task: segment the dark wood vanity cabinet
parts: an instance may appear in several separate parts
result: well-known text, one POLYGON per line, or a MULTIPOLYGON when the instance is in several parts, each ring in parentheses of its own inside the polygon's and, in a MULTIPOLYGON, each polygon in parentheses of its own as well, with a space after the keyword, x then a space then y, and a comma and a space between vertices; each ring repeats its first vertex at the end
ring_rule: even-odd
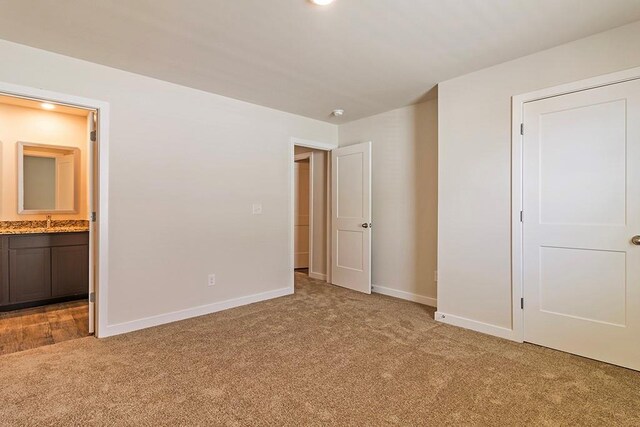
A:
POLYGON ((89 237, 87 231, 77 233, 59 233, 8 235, 0 236, 0 310, 29 305, 34 305, 85 296, 88 294, 89 278, 89 237))
POLYGON ((77 246, 69 246, 55 247, 51 249, 51 279, 52 295, 56 297, 83 294, 88 293, 89 267, 89 256, 88 245, 79 245, 77 246))
POLYGON ((9 249, 9 303, 18 303, 48 299, 52 297, 51 280, 51 267, 50 248, 26 248, 22 249, 9 249))

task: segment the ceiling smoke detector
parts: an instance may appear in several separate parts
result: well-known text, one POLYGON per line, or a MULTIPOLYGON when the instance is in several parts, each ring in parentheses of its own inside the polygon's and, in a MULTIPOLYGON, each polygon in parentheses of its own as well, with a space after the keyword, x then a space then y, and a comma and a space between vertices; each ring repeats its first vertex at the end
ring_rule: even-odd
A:
POLYGON ((344 109, 334 109, 331 114, 335 117, 339 117, 343 116, 345 112, 344 109))

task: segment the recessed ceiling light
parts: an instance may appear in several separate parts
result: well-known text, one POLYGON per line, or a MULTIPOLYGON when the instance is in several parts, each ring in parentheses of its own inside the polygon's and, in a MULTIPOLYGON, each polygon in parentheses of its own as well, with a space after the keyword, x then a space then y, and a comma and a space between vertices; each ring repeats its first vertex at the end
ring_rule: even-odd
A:
POLYGON ((336 109, 332 111, 332 115, 335 117, 340 117, 345 113, 344 109, 336 109))
POLYGON ((43 103, 42 102, 41 107, 46 110, 51 110, 55 109, 55 105, 50 103, 43 103))
POLYGON ((313 4, 321 6, 325 6, 328 5, 334 1, 335 0, 310 0, 313 4))

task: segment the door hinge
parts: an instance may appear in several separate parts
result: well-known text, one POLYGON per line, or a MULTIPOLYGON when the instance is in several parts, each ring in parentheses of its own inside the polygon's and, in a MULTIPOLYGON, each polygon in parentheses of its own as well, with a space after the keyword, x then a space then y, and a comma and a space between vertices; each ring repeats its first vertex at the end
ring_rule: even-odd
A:
POLYGON ((524 135, 524 125, 525 124, 521 123, 520 128, 520 134, 523 135, 524 135))
POLYGON ((91 215, 91 220, 92 222, 96 222, 96 216, 97 218, 96 212, 92 212, 91 215))
POLYGON ((97 140, 97 132, 98 131, 94 130, 90 132, 90 141, 92 142, 96 142, 97 140))
POLYGON ((94 303, 95 301, 95 292, 91 292, 89 295, 89 302, 94 303))
POLYGON ((520 222, 523 222, 523 212, 521 209, 520 214, 520 222))
POLYGON ((521 298, 520 301, 521 309, 524 309, 524 298, 521 298))

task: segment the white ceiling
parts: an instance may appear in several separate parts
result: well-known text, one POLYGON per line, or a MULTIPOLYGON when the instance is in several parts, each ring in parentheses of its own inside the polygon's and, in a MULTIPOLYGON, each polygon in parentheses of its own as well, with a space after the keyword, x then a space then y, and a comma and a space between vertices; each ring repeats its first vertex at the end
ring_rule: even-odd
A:
POLYGON ((305 0, 28 0, 0 0, 0 38, 274 108, 322 120, 341 123, 413 103, 427 97, 437 82, 635 21, 640 19, 640 0, 339 0, 325 8, 312 5, 305 0), (347 114, 341 119, 331 118, 329 114, 334 108, 344 108, 347 114))

